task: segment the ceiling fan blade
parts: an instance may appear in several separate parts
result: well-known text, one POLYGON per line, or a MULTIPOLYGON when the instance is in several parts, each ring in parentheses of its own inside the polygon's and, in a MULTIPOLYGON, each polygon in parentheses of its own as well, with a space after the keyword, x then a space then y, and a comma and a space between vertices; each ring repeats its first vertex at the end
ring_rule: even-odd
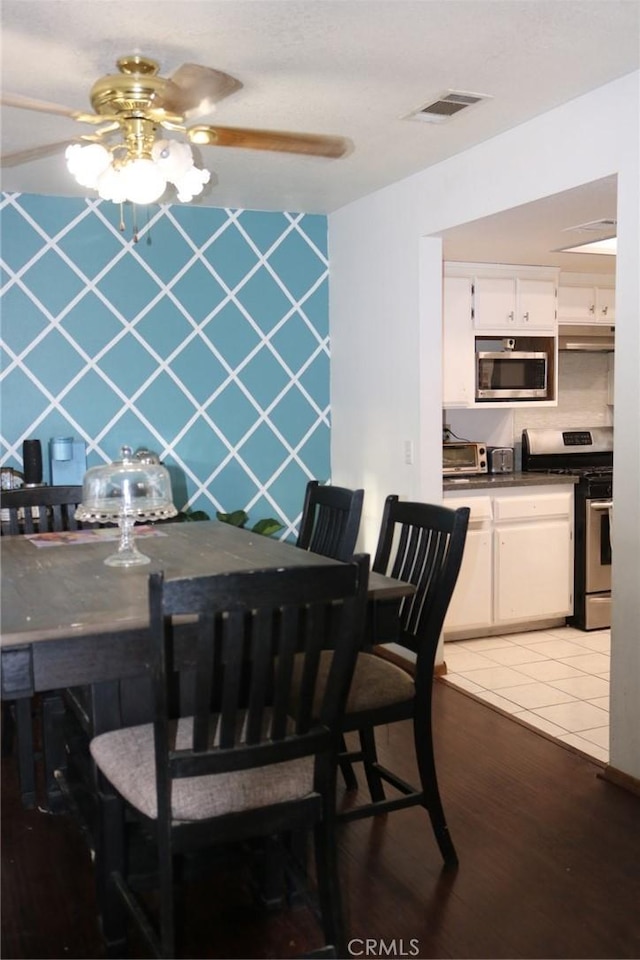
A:
POLYGON ((342 137, 325 135, 226 127, 198 125, 187 128, 189 141, 201 145, 232 147, 312 155, 334 158, 342 157, 350 148, 350 141, 342 137))
POLYGON ((0 157, 0 164, 3 168, 16 166, 53 155, 63 151, 68 146, 75 143, 100 143, 102 138, 120 127, 118 123, 106 125, 103 129, 90 134, 82 134, 73 138, 19 151, 0 157))
POLYGON ((217 102, 242 88, 243 84, 232 76, 221 71, 191 63, 185 63, 175 71, 169 79, 166 91, 161 104, 168 112, 193 119, 211 112, 217 102))
POLYGON ((79 111, 57 104, 26 97, 16 94, 3 93, 0 97, 0 103, 6 106, 64 116, 81 122, 94 124, 103 123, 107 120, 115 120, 115 117, 106 117, 102 115, 92 114, 79 111))
POLYGON ((69 145, 75 141, 72 140, 67 140, 27 149, 9 154, 3 155, 0 159, 0 164, 3 168, 12 167, 50 156, 63 151, 69 145))

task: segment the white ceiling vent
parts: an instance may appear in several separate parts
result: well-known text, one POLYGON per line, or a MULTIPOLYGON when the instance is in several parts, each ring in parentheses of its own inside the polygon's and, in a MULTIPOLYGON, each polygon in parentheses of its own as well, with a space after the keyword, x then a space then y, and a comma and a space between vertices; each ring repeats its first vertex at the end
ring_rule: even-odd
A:
POLYGON ((437 99, 408 114, 404 119, 415 120, 434 123, 441 123, 450 119, 459 113, 483 101, 492 98, 487 95, 455 91, 448 91, 437 99))
POLYGON ((603 219, 591 221, 567 228, 563 228, 563 232, 579 231, 600 233, 604 235, 608 232, 616 230, 617 224, 616 219, 611 219, 603 218, 603 219))

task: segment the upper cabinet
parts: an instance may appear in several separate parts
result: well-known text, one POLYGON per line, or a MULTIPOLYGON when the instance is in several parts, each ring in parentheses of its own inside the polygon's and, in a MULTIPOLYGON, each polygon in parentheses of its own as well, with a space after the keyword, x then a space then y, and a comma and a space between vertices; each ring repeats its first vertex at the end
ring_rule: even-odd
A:
POLYGON ((472 282, 470 277, 445 277, 443 293, 444 338, 443 363, 443 406, 448 407, 467 407, 473 405, 475 386, 474 361, 474 339, 472 327, 472 282))
POLYGON ((594 324, 615 325, 615 298, 614 277, 607 275, 566 274, 561 272, 558 293, 558 319, 561 324, 594 324))
POLYGON ((556 284, 554 279, 535 278, 518 276, 504 277, 491 277, 475 276, 474 281, 474 328, 483 330, 512 333, 518 331, 524 333, 532 331, 555 331, 557 321, 556 284))

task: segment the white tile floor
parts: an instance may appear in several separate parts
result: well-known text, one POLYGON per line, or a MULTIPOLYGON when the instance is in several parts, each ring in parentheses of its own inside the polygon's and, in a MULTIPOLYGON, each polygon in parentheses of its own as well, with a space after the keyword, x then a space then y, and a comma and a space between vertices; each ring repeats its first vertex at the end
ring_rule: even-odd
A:
POLYGON ((609 755, 609 670, 610 630, 583 632, 570 627, 559 627, 547 630, 468 640, 445 642, 444 653, 447 670, 445 680, 537 729, 605 763, 609 755))

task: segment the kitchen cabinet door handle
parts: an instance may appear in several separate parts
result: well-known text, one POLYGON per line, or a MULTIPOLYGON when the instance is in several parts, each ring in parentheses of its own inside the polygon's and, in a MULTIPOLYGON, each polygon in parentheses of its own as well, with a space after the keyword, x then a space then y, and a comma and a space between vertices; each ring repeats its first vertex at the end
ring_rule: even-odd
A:
POLYGON ((605 317, 607 314, 608 310, 608 306, 604 306, 602 309, 602 313, 605 317))
POLYGON ((514 321, 514 312, 512 311, 508 314, 507 318, 508 322, 513 323, 514 321))
POLYGON ((529 322, 529 312, 525 312, 523 316, 523 320, 526 324, 527 323, 529 322))
POLYGON ((603 511, 611 509, 613 505, 611 500, 607 501, 601 501, 591 502, 589 505, 591 510, 598 511, 603 511))

